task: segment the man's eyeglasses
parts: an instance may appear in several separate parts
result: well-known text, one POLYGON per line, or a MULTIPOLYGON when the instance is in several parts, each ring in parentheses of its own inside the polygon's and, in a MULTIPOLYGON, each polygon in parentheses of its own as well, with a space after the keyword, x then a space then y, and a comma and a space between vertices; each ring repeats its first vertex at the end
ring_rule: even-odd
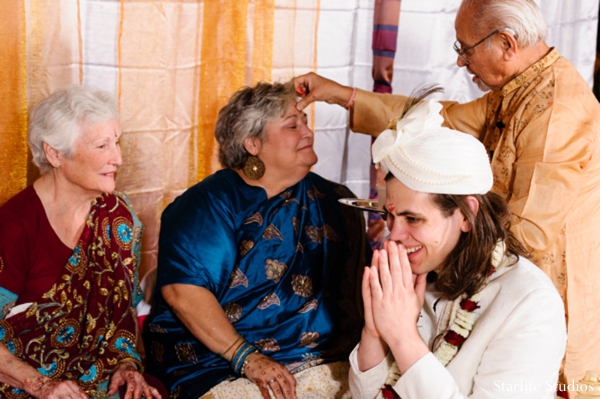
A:
POLYGON ((485 41, 494 35, 504 30, 509 32, 514 35, 514 31, 509 28, 505 27, 501 28, 495 30, 473 45, 469 47, 463 49, 460 43, 456 40, 453 45, 454 50, 462 59, 468 66, 469 62, 467 58, 466 59, 466 54, 485 41))

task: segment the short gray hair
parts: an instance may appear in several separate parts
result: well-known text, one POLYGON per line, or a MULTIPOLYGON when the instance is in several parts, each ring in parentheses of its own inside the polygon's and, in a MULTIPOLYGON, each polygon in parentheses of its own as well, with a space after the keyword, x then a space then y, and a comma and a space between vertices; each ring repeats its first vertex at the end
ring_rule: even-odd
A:
POLYGON ((509 28, 513 31, 519 45, 525 49, 545 40, 548 31, 548 27, 540 10, 536 3, 532 0, 463 0, 459 10, 473 9, 473 15, 471 25, 472 33, 483 37, 496 29, 509 28))
POLYGON ((266 126, 275 119, 283 115, 290 103, 295 100, 296 96, 293 81, 283 83, 270 83, 260 82, 253 87, 244 87, 235 93, 224 107, 220 110, 215 127, 215 137, 219 144, 219 161, 224 168, 243 168, 248 158, 248 154, 244 146, 244 139, 254 137, 263 140, 266 126))
POLYGON ((71 157, 73 153, 73 146, 75 141, 81 134, 86 126, 119 118, 118 107, 112 95, 107 92, 79 85, 72 85, 60 89, 41 101, 33 107, 29 115, 28 141, 33 157, 33 162, 40 168, 41 175, 52 169, 43 149, 44 142, 66 157, 71 157))

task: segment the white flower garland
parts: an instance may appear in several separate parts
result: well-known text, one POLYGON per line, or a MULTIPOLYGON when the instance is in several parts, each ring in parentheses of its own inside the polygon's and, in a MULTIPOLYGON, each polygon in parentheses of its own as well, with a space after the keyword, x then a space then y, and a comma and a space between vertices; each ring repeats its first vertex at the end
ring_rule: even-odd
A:
MULTIPOLYGON (((448 331, 452 331, 461 336, 466 340, 468 337, 481 313, 482 312, 474 312, 476 308, 471 311, 462 308, 460 303, 468 298, 465 293, 453 301, 452 308, 450 316, 449 327, 443 335, 444 337, 448 331)), ((447 366, 459 351, 458 347, 442 339, 442 342, 433 353, 443 366, 447 366)), ((383 395, 383 389, 388 385, 392 388, 402 375, 395 360, 388 372, 386 379, 377 396, 376 399, 385 399, 383 395)), ((499 241, 496 245, 492 254, 492 265, 496 271, 500 267, 506 265, 501 261, 504 259, 505 247, 503 242, 499 241)), ((481 297, 481 291, 472 296, 467 300, 477 304, 481 297)))

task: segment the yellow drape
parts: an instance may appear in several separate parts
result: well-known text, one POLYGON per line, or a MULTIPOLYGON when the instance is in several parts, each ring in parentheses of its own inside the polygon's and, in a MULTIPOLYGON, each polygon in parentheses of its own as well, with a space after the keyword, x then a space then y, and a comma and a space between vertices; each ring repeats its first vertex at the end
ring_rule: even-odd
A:
POLYGON ((248 14, 248 0, 239 0, 235 1, 211 1, 205 2, 204 9, 199 102, 198 157, 198 180, 210 174, 214 168, 211 164, 214 147, 213 127, 216 120, 219 109, 225 104, 232 93, 244 84, 244 73, 246 53, 246 30, 248 14))
POLYGON ((0 168, 2 175, 0 182, 0 205, 25 187, 27 183, 27 162, 28 154, 26 138, 27 122, 27 100, 26 93, 27 89, 26 60, 26 36, 25 13, 23 1, 11 0, 0 0, 0 8, 3 14, 0 26, 0 94, 0 136, 0 168))
POLYGON ((142 249, 142 272, 156 266, 161 212, 170 202, 187 188, 220 168, 216 157, 217 147, 214 137, 214 126, 219 110, 239 87, 252 84, 259 80, 270 80, 272 64, 274 0, 240 1, 211 0, 207 1, 122 1, 120 2, 116 52, 118 67, 118 93, 123 131, 122 147, 124 163, 117 180, 117 188, 128 193, 140 218, 146 227, 142 249))
POLYGON ((0 81, 0 102, 3 112, 0 118, 0 167, 5 177, 0 180, 0 204, 33 182, 40 174, 29 159, 26 141, 27 113, 32 106, 63 85, 85 83, 113 92, 118 100, 121 115, 123 164, 117 175, 117 189, 131 196, 136 212, 146 227, 142 249, 142 274, 156 265, 161 212, 171 201, 189 187, 220 168, 214 136, 214 126, 219 110, 238 88, 261 81, 271 81, 277 68, 276 80, 284 80, 294 76, 296 66, 314 68, 316 64, 316 28, 318 24, 318 0, 305 4, 301 14, 296 13, 296 0, 121 0, 117 2, 96 2, 76 0, 69 4, 46 0, 0 0, 3 12, 0 18, 0 61, 2 77, 0 81), (276 23, 285 28, 274 41, 276 23), (274 66, 274 51, 279 51, 279 64, 274 66))
POLYGON ((255 0, 254 17, 253 53, 252 55, 253 59, 252 68, 253 72, 252 83, 263 81, 271 81, 271 76, 273 52, 274 11, 275 0, 255 0))

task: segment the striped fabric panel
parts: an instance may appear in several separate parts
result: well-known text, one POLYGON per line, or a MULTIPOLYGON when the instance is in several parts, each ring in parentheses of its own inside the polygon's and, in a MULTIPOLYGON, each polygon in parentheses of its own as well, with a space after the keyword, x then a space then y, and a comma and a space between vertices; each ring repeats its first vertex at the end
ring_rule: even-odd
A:
MULTIPOLYGON (((373 91, 381 93, 392 93, 392 83, 394 61, 397 45, 398 28, 401 2, 400 0, 377 0, 375 3, 372 46, 373 56, 373 62, 372 75, 374 82, 373 91)), ((369 198, 373 199, 377 198, 377 194, 376 185, 382 178, 372 163, 371 166, 370 193, 369 198)), ((368 236, 370 240, 372 236, 371 229, 375 231, 379 229, 378 225, 384 223, 380 214, 376 213, 369 213, 369 227, 368 236)), ((380 249, 381 243, 376 241, 371 241, 370 244, 373 249, 380 249)))
POLYGON ((398 27, 401 4, 401 0, 379 0, 375 2, 372 45, 373 55, 373 72, 374 86, 373 91, 387 93, 391 93, 392 90, 391 83, 393 75, 393 64, 397 46, 398 27))
MULTIPOLYGON (((393 58, 395 54, 397 42, 398 29, 398 25, 389 25, 375 24, 373 28, 373 42, 372 47, 374 52, 391 53, 384 55, 393 58)), ((382 53, 377 55, 383 55, 382 53)))

